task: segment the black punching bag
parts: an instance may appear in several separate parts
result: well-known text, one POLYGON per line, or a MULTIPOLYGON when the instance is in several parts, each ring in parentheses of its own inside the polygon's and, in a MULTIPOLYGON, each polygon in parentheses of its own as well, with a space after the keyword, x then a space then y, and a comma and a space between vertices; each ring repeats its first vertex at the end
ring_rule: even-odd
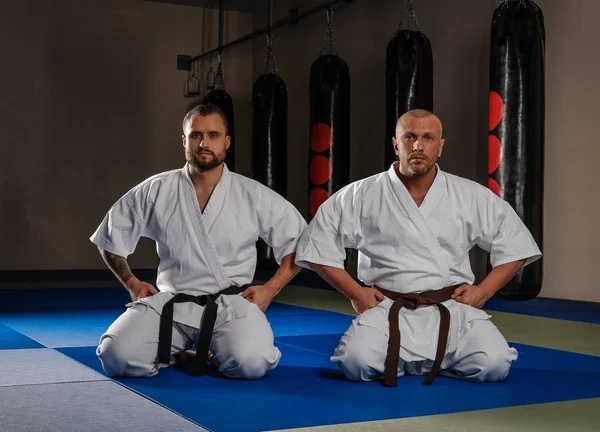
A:
POLYGON ((407 0, 399 29, 389 42, 387 46, 386 57, 386 121, 384 155, 384 169, 388 170, 390 166, 397 158, 393 149, 392 137, 395 137, 396 124, 399 118, 406 112, 413 109, 420 109, 433 110, 433 57, 431 44, 428 38, 420 31, 412 1, 407 0), (408 28, 403 28, 402 23, 403 19, 408 19, 408 28))
MULTIPOLYGON (((494 12, 491 36, 489 118, 488 187, 511 205, 530 231, 541 249, 543 240, 544 151, 545 95, 545 30, 542 10, 531 0, 509 0, 502 3, 494 12)), ((497 293, 498 297, 515 300, 526 300, 535 298, 541 291, 543 275, 542 258, 524 268, 502 289, 497 293)))
POLYGON ((221 57, 219 54, 219 60, 217 73, 215 75, 214 87, 203 99, 203 104, 213 104, 219 107, 224 112, 228 122, 228 133, 231 139, 229 149, 227 150, 225 162, 230 171, 235 171, 235 127, 233 102, 231 96, 226 92, 222 66, 221 57))
MULTIPOLYGON (((251 169, 253 178, 282 196, 287 198, 287 136, 288 102, 286 85, 278 73, 272 52, 272 38, 269 34, 267 58, 261 74, 254 83, 252 99, 252 123, 253 127, 252 144, 252 160, 251 169)), ((266 269, 273 269, 277 267, 277 263, 274 258, 272 249, 260 238, 257 243, 257 266, 266 269)))
POLYGON ((349 183, 350 121, 350 92, 351 84, 348 65, 338 54, 333 37, 332 20, 332 13, 329 9, 327 36, 329 44, 329 54, 323 54, 323 48, 319 57, 312 63, 309 82, 310 104, 309 186, 309 207, 308 211, 309 221, 313 218, 321 204, 333 194, 349 183))

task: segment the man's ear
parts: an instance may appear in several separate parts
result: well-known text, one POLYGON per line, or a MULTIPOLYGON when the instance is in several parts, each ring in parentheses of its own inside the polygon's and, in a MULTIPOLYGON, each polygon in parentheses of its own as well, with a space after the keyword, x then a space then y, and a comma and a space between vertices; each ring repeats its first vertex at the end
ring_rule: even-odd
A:
POLYGON ((445 139, 441 139, 440 142, 440 147, 438 153, 438 158, 441 157, 442 154, 445 141, 445 139))

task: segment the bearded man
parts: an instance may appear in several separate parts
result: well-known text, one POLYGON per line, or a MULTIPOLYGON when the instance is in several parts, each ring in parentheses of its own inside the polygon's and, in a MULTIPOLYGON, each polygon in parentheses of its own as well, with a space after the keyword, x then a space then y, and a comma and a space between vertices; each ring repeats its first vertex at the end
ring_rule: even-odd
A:
POLYGON ((92 237, 107 265, 130 293, 132 301, 101 338, 96 352, 108 376, 150 377, 157 374, 159 369, 187 359, 193 361, 192 375, 202 375, 208 360, 218 367, 221 373, 232 378, 258 379, 278 364, 281 354, 275 345, 273 333, 264 313, 273 298, 300 270, 294 263, 295 248, 306 223, 294 206, 269 188, 253 180, 229 171, 224 162, 230 141, 226 115, 215 105, 198 105, 184 117, 182 138, 186 161, 184 167, 154 175, 131 189, 113 205, 92 237), (156 242, 159 259, 156 287, 133 276, 127 261, 142 235, 156 242), (252 284, 257 260, 256 241, 261 238, 272 248, 279 267, 273 278, 263 285, 252 284), (190 358, 193 347, 197 352, 190 358))

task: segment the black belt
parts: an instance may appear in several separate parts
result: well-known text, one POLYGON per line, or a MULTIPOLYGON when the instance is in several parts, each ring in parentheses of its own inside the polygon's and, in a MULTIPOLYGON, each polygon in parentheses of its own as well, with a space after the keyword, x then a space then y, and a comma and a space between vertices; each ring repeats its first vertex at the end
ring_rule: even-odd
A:
POLYGON ((236 295, 246 290, 250 285, 240 287, 234 286, 225 289, 215 294, 195 296, 181 293, 177 294, 164 305, 161 315, 159 331, 158 354, 158 362, 165 364, 170 365, 172 341, 173 312, 175 303, 183 303, 192 302, 205 307, 200 324, 200 332, 198 340, 196 344, 196 354, 193 363, 191 374, 195 376, 203 375, 207 361, 215 322, 217 315, 217 306, 215 302, 220 295, 236 295))

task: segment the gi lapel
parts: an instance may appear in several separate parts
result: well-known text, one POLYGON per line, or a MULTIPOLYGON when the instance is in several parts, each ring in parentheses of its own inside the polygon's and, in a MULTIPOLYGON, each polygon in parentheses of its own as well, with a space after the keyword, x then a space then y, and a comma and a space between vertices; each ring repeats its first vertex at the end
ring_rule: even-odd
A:
POLYGON ((228 194, 230 188, 232 176, 225 163, 224 166, 221 178, 212 193, 202 215, 202 216, 207 232, 210 232, 211 229, 224 206, 225 198, 228 194))
MULTIPOLYGON (((184 169, 184 184, 186 205, 194 225, 194 229, 200 246, 208 265, 218 284, 220 289, 225 289, 231 285, 226 276, 224 268, 219 258, 215 248, 209 236, 207 227, 202 215, 194 187, 188 172, 187 163, 184 169)), ((226 196, 226 191, 222 194, 226 196)))
MULTIPOLYGON (((417 230, 422 236, 423 244, 428 248, 435 259, 442 276, 445 280, 446 286, 450 285, 450 275, 448 261, 435 235, 429 228, 426 223, 424 213, 432 210, 442 197, 440 184, 445 183, 444 179, 440 178, 443 174, 438 170, 434 184, 437 182, 436 190, 429 200, 429 202, 423 213, 419 208, 402 182, 397 175, 393 164, 388 171, 388 177, 391 183, 391 187, 408 216, 413 223, 417 230)), ((426 195, 424 202, 429 199, 426 195)))
POLYGON ((446 190, 447 182, 447 178, 445 174, 437 166, 438 172, 434 180, 434 181, 421 204, 418 208, 424 219, 426 219, 432 211, 436 208, 443 196, 446 190))

